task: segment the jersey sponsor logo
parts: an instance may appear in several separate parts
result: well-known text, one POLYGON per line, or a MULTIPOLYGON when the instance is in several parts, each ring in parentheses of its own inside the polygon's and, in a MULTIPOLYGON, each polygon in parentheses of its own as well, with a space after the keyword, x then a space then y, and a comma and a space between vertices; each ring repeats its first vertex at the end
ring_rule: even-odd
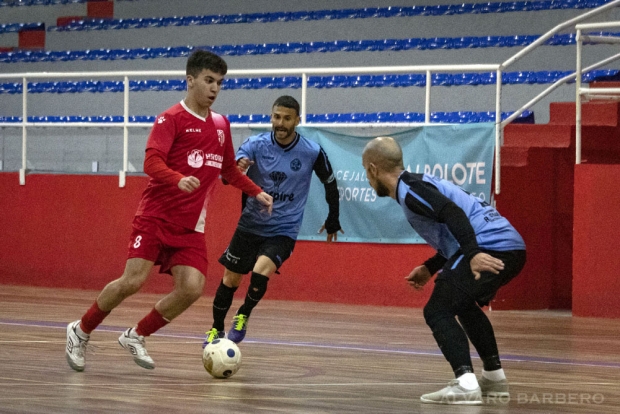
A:
POLYGON ((294 171, 299 171, 301 168, 302 164, 300 160, 296 158, 292 160, 290 164, 290 168, 294 171))
POLYGON ((189 133, 201 133, 201 129, 199 128, 189 128, 184 132, 189 133))
POLYGON ((203 166, 209 166, 221 169, 223 160, 223 155, 211 153, 205 154, 202 150, 196 149, 188 152, 188 163, 191 167, 195 168, 199 168, 203 166))
POLYGON ((204 152, 201 150, 195 149, 193 150, 188 152, 188 163, 191 167, 195 168, 199 168, 203 166, 204 160, 204 152))
POLYGON ((275 190, 279 192, 279 187, 285 179, 286 181, 287 176, 284 172, 278 171, 272 171, 269 175, 269 176, 272 180, 274 182, 275 190))
POLYGON ((273 201, 294 201, 294 193, 288 193, 280 192, 279 189, 280 185, 288 178, 284 172, 280 171, 273 171, 268 175, 272 180, 274 184, 274 191, 268 191, 267 193, 273 197, 273 201))
POLYGON ((208 160, 213 160, 221 163, 222 161, 223 163, 223 155, 219 154, 210 153, 203 156, 208 160))
POLYGON ((217 131, 219 143, 220 143, 220 146, 224 146, 223 145, 225 141, 225 134, 223 130, 218 129, 217 131))
POLYGON ((207 160, 204 165, 214 167, 220 169, 222 168, 222 163, 210 160, 207 160))
POLYGON ((160 116, 157 120, 157 123, 160 124, 161 124, 166 121, 166 118, 164 116, 160 116))

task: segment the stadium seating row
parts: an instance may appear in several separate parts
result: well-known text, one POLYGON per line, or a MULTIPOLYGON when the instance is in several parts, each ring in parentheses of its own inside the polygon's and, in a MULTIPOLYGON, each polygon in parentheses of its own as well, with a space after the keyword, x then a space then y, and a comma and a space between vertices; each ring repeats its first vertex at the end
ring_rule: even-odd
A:
MULTIPOLYGON (((395 122, 423 123, 425 117, 423 113, 409 112, 402 113, 381 112, 377 113, 341 113, 319 114, 308 114, 305 121, 311 123, 362 123, 395 122)), ((493 122, 495 118, 495 112, 483 112, 462 111, 458 112, 432 112, 430 117, 432 123, 460 123, 493 122)), ((28 122, 63 123, 81 122, 98 123, 120 123, 125 119, 121 116, 33 116, 28 118, 28 122)), ((226 115, 232 123, 270 123, 270 115, 266 114, 237 115, 226 115)), ((129 116, 129 123, 151 123, 155 121, 156 116, 129 116)), ((14 116, 0 118, 0 122, 11 123, 18 123, 22 121, 22 117, 14 116)), ((522 122, 533 122, 533 112, 526 111, 520 115, 522 122)), ((509 117, 513 112, 502 112, 502 119, 509 117)))
POLYGON ((29 30, 44 29, 44 24, 39 22, 37 23, 22 23, 4 24, 0 24, 0 34, 7 33, 18 33, 24 30, 29 30))
POLYGON ((433 6, 389 7, 363 8, 355 9, 284 12, 252 13, 247 14, 157 17, 148 18, 84 20, 61 26, 52 26, 47 30, 56 31, 102 30, 156 27, 222 24, 272 22, 284 22, 318 20, 329 20, 396 17, 429 16, 493 13, 568 9, 584 9, 597 7, 605 4, 607 0, 536 0, 528 1, 451 4, 433 6))
POLYGON ((0 7, 12 7, 27 6, 50 5, 62 4, 79 3, 85 3, 89 0, 0 0, 0 7))
MULTIPOLYGON (((386 87, 398 87, 425 86, 426 82, 425 75, 415 74, 403 75, 319 76, 308 76, 308 87, 319 88, 386 87)), ((33 82, 28 84, 28 93, 60 93, 105 92, 121 92, 125 89, 122 81, 54 81, 52 82, 33 82)), ((223 89, 229 90, 240 89, 280 89, 289 88, 296 89, 301 88, 302 82, 301 77, 290 76, 288 77, 239 78, 224 79, 223 89)), ((467 85, 471 86, 495 84, 496 74, 490 73, 432 74, 432 86, 460 86, 467 85)), ((538 72, 508 72, 502 74, 502 83, 507 85, 522 84, 550 84, 572 73, 571 71, 540 71, 538 72)), ((144 80, 130 81, 130 92, 149 91, 186 91, 186 81, 173 79, 175 80, 144 80)), ((594 70, 583 75, 582 82, 590 82, 597 79, 617 75, 619 70, 594 70)), ((0 94, 22 94, 22 82, 0 83, 0 94)))
MULTIPOLYGON (((0 7, 9 7, 32 6, 48 6, 62 4, 85 3, 93 0, 0 0, 0 7)), ((122 1, 136 1, 134 0, 116 0, 117 2, 122 1)))
MULTIPOLYGON (((538 39, 540 35, 517 35, 515 36, 493 36, 446 38, 423 38, 401 39, 367 40, 341 40, 326 42, 308 42, 253 44, 237 45, 163 47, 127 49, 108 49, 65 51, 54 51, 22 50, 0 53, 0 63, 73 61, 88 60, 119 60, 164 58, 188 56, 190 52, 196 48, 208 50, 223 56, 236 56, 270 54, 343 52, 420 50, 478 48, 509 47, 526 46, 538 39)), ((575 34, 556 35, 547 40, 546 45, 570 45, 575 44, 575 34)), ((598 32, 598 35, 618 36, 620 33, 598 32)))

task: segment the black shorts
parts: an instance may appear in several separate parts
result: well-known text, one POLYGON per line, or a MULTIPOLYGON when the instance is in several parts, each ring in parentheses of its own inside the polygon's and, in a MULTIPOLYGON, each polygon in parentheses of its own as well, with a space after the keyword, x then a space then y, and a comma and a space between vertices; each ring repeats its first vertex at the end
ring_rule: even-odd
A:
POLYGON ((435 280, 444 280, 451 283, 466 294, 472 298, 481 306, 486 306, 493 299, 500 288, 509 282, 520 273, 525 264, 526 258, 526 254, 525 250, 500 251, 482 251, 504 262, 504 268, 498 275, 490 272, 482 272, 480 279, 476 280, 473 274, 469 263, 459 251, 447 261, 435 280))
POLYGON ((286 236, 278 236, 266 237, 253 234, 237 229, 234 234, 228 247, 219 259, 219 263, 223 265, 229 270, 236 273, 243 274, 249 273, 253 268, 259 256, 265 256, 272 260, 278 269, 291 255, 295 246, 296 240, 286 236))

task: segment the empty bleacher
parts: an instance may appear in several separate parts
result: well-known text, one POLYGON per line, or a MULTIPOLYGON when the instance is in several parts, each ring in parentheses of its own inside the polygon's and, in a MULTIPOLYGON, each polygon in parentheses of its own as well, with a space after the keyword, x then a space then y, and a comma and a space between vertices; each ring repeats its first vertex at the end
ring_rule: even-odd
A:
MULTIPOLYGON (((2 6, 2 20, 7 26, 19 21, 36 20, 46 26, 46 50, 19 50, 0 54, 0 73, 54 71, 153 70, 183 69, 186 57, 193 47, 207 47, 224 56, 232 69, 414 65, 470 63, 501 63, 555 25, 606 2, 569 0, 561 1, 482 2, 426 1, 420 6, 417 1, 389 2, 354 1, 324 2, 303 1, 287 4, 268 2, 246 2, 212 1, 207 8, 199 0, 187 0, 174 2, 131 0, 114 2, 114 19, 94 19, 59 25, 63 17, 86 14, 87 1, 37 0, 21 6, 2 6)), ((387 74, 368 76, 310 76, 308 102, 309 122, 395 121, 418 122, 424 111, 424 74, 387 74)), ((36 80, 29 87, 28 113, 32 121, 111 120, 122 115, 121 79, 36 80)), ((507 113, 516 109, 556 79, 575 69, 574 35, 562 32, 503 75, 502 108, 507 113)), ((431 101, 432 121, 455 122, 491 121, 494 117, 495 91, 494 73, 434 74, 431 101)), ((229 79, 214 108, 239 122, 263 120, 270 103, 281 94, 299 95, 300 76, 229 79)), ((160 103, 180 100, 184 94, 184 83, 158 79, 133 80, 129 111, 133 121, 148 120, 166 107, 160 103)), ((6 123, 21 120, 20 79, 0 82, 0 119, 6 123)), ((533 107, 533 115, 538 123, 548 122, 548 103, 574 99, 574 89, 569 86, 559 90, 533 107)), ((596 46, 588 57, 594 61, 609 53, 610 46, 596 46)), ((31 150, 29 156, 39 169, 52 167, 52 162, 36 161, 31 150)), ((613 65, 590 76, 616 74, 613 65)), ((14 156, 5 161, 4 168, 10 168, 20 157, 14 156)), ((7 128, 3 136, 19 136, 19 130, 7 128)), ((141 153, 137 149, 132 162, 139 169, 141 153)), ((604 18, 613 18, 619 11, 605 12, 604 18)), ((37 131, 30 134, 36 142, 37 131)), ((103 134, 114 136, 114 130, 103 134)))

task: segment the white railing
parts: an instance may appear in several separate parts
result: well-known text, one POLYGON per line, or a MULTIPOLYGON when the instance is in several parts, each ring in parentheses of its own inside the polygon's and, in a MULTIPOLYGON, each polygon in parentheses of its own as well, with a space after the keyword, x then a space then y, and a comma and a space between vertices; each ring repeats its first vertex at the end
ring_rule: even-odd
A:
MULTIPOLYGON (((279 75, 302 75, 301 100, 301 124, 306 126, 307 86, 308 75, 392 73, 426 73, 425 100, 425 124, 430 124, 431 86, 431 73, 463 71, 496 71, 495 122, 495 194, 499 194, 501 187, 501 147, 503 143, 503 129, 511 122, 554 90, 576 78, 577 111, 577 148, 576 163, 581 163, 581 111, 580 100, 582 95, 599 97, 620 92, 620 88, 611 90, 599 88, 595 91, 581 87, 581 74, 607 64, 620 58, 620 53, 583 69, 581 67, 581 46, 584 39, 590 42, 620 43, 620 40, 611 40, 607 37, 595 36, 584 37, 580 30, 620 26, 619 22, 584 24, 577 24, 614 7, 620 6, 620 0, 615 0, 558 25, 501 64, 436 65, 406 66, 362 67, 289 69, 233 70, 228 72, 228 76, 279 75), (557 81, 524 105, 505 120, 501 120, 501 103, 502 73, 510 66, 544 43, 555 34, 569 27, 577 29, 577 65, 576 72, 557 81)), ((160 76, 185 77, 185 71, 117 71, 115 72, 34 73, 0 74, 0 79, 21 79, 23 84, 23 110, 21 123, 0 123, 0 127, 22 127, 22 167, 20 171, 20 184, 25 185, 27 166, 27 128, 35 127, 122 127, 124 132, 123 147, 123 168, 119 173, 119 186, 124 187, 128 168, 128 127, 150 127, 151 123, 130 123, 128 111, 129 103, 129 77, 160 76), (120 123, 36 123, 27 121, 27 79, 38 78, 76 78, 78 77, 122 77, 124 81, 124 121, 120 123)), ((329 127, 375 126, 382 127, 420 125, 403 123, 343 124, 325 124, 313 123, 314 126, 329 127)), ((234 124, 230 126, 248 127, 248 124, 234 124)), ((259 123, 250 126, 261 126, 259 123)))
MULTIPOLYGON (((499 71, 503 71, 518 60, 531 52, 557 33, 567 28, 575 27, 578 23, 593 17, 609 9, 620 6, 620 0, 615 0, 606 4, 560 24, 550 30, 539 38, 534 42, 501 64, 499 71)), ((576 73, 573 74, 563 77, 547 88, 516 111, 511 114, 506 120, 500 122, 496 132, 502 136, 495 141, 499 141, 503 146, 503 132, 506 125, 507 125, 528 109, 559 87, 576 78, 576 73)), ((500 194, 500 150, 496 146, 496 186, 495 193, 500 194)), ((617 57, 600 62, 585 69, 584 72, 590 71, 595 69, 617 59, 617 57)), ((582 71, 579 71, 579 83, 582 71)))
MULTIPOLYGON (((575 131, 576 139, 576 143, 575 164, 581 164, 582 136, 582 110, 581 103, 584 96, 590 99, 618 99, 620 96, 620 88, 592 88, 582 87, 581 74, 589 68, 582 69, 582 47, 584 42, 595 43, 599 43, 616 44, 620 43, 620 38, 611 36, 592 36, 582 34, 582 30, 590 30, 620 27, 620 22, 607 22, 605 23, 600 23, 580 24, 576 25, 576 43, 577 47, 576 52, 576 127, 575 131)), ((601 66, 611 61, 620 59, 620 54, 617 54, 594 65, 601 66)))
MULTIPOLYGON (((129 123, 129 78, 148 77, 185 77, 185 71, 110 71, 108 72, 54 72, 0 74, 0 79, 22 79, 23 99, 22 122, 18 123, 0 123, 0 127, 12 126, 22 128, 22 167, 19 172, 19 180, 21 185, 25 185, 27 169, 27 129, 34 127, 123 127, 123 166, 119 174, 119 186, 124 188, 126 181, 126 176, 128 169, 128 144, 129 136, 128 129, 132 127, 151 127, 152 123, 129 123), (122 77, 124 81, 124 99, 123 122, 119 123, 101 122, 79 122, 61 123, 27 122, 28 102, 27 84, 29 79, 54 78, 107 78, 122 77)), ((425 124, 430 124, 430 117, 432 73, 459 72, 497 71, 499 65, 493 64, 465 64, 463 65, 433 65, 362 67, 286 69, 232 70, 228 72, 226 76, 301 75, 302 81, 300 110, 301 125, 306 125, 307 111, 307 79, 309 75, 368 74, 407 73, 426 73, 425 98, 425 124)), ((374 123, 362 125, 377 127, 397 127, 419 125, 419 123, 374 123)), ((312 126, 325 127, 360 127, 360 124, 347 124, 313 123, 312 126)), ((496 104, 496 121, 501 118, 500 106, 496 104)), ((250 124, 231 124, 235 127, 248 127, 250 124)), ((255 128, 262 124, 251 124, 255 128)), ((499 81, 498 88, 502 85, 499 81)))

